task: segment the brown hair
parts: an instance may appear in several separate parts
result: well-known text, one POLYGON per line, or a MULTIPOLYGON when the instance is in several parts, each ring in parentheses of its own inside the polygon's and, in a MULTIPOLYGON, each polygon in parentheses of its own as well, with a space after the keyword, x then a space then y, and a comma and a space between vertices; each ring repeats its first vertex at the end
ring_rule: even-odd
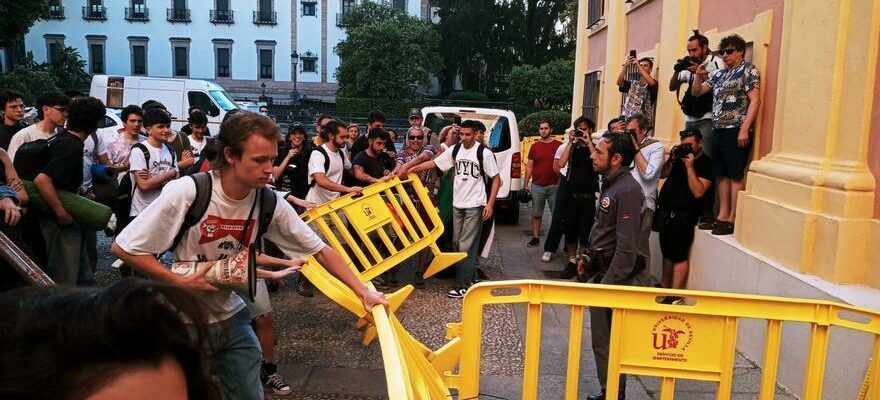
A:
POLYGON ((221 124, 219 133, 215 140, 215 144, 218 154, 211 162, 212 169, 221 169, 230 166, 225 157, 225 149, 229 148, 234 157, 241 157, 243 152, 244 143, 248 137, 254 134, 258 134, 269 140, 277 142, 281 140, 281 131, 277 124, 267 117, 259 114, 248 111, 240 111, 226 120, 221 124))

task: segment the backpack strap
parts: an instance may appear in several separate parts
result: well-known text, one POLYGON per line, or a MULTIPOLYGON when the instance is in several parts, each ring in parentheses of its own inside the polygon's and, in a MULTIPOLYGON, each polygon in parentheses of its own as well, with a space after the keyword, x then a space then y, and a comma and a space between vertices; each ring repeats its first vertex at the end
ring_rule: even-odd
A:
POLYGON ((166 142, 167 143, 163 143, 163 146, 170 152, 172 160, 172 164, 176 167, 177 163, 175 150, 166 142))
POLYGON ((147 168, 149 169, 150 156, 150 152, 149 151, 144 144, 140 143, 136 143, 132 145, 132 149, 136 148, 142 151, 143 154, 145 159, 145 163, 147 164, 147 168))
POLYGON ((198 223, 204 215, 210 203, 212 195, 212 176, 207 172, 194 174, 189 176, 194 182, 196 190, 195 198, 186 213, 184 217, 183 223, 174 238, 171 246, 169 250, 173 251, 179 244, 187 230, 198 223))
POLYGON ((254 243, 259 249, 262 252, 264 247, 263 245, 262 238, 266 233, 274 215, 277 204, 277 196, 273 190, 265 187, 258 192, 260 209, 259 216, 259 224, 255 238, 254 243))
MULTIPOLYGON (((329 170, 330 162, 328 154, 323 146, 317 146, 314 150, 320 153, 324 158, 324 167, 325 175, 329 170)), ((310 179, 309 186, 310 188, 316 186, 316 181, 310 175, 309 178, 310 179)))
POLYGON ((98 160, 98 150, 99 144, 98 140, 99 140, 96 132, 92 132, 89 136, 93 139, 92 159, 96 161, 98 160))

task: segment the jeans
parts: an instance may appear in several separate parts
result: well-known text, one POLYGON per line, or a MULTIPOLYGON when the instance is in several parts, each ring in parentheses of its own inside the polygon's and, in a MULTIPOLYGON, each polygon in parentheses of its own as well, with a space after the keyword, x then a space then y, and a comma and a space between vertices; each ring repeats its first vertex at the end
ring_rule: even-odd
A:
POLYGON ((467 288, 477 279, 475 265, 478 251, 482 225, 482 217, 483 207, 474 207, 465 209, 453 208, 453 223, 452 240, 454 248, 458 251, 467 253, 467 257, 458 263, 456 269, 456 288, 467 288))
POLYGON ((215 360, 225 400, 253 399, 264 399, 263 388, 260 378, 262 351, 257 338, 250 324, 251 319, 248 309, 244 308, 226 320, 212 324, 208 328, 208 333, 212 342, 216 345, 215 354, 211 354, 215 360))
POLYGON ((532 216, 535 218, 539 218, 543 216, 545 205, 545 203, 548 204, 552 215, 554 209, 557 190, 558 185, 548 185, 544 186, 531 183, 530 186, 530 191, 532 195, 532 216))
POLYGON ((562 177, 558 186, 555 199, 555 209, 552 210, 552 214, 551 224, 546 238, 544 244, 544 251, 552 253, 556 252, 565 230, 566 222, 566 216, 570 207, 571 197, 566 188, 565 177, 562 177))
POLYGON ((46 273, 56 283, 60 285, 76 285, 89 286, 95 284, 95 277, 90 264, 86 247, 85 232, 78 223, 64 226, 59 225, 55 217, 38 216, 40 229, 45 243, 47 256, 46 273))

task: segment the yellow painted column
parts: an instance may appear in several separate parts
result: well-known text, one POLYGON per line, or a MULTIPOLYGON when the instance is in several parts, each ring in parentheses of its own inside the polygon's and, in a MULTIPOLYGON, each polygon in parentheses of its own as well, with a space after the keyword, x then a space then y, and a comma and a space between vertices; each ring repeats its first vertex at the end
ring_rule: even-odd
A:
POLYGON ((739 194, 736 237, 745 246, 800 272, 811 273, 836 283, 866 283, 879 288, 878 266, 869 264, 869 251, 873 249, 872 231, 878 221, 872 219, 875 181, 867 166, 867 152, 874 90, 880 20, 880 2, 856 0, 787 0, 784 7, 781 56, 772 152, 761 160, 752 163, 747 179, 747 190, 739 194))
MULTIPOLYGON (((700 0, 664 0, 663 4, 659 51, 655 64, 658 69, 657 77, 659 90, 655 126, 655 138, 668 143, 678 142, 678 133, 684 126, 683 114, 673 92, 668 91, 669 80, 673 73, 674 61, 686 55, 686 39, 692 35, 692 29, 698 28, 700 0)), ((681 90, 687 90, 687 86, 683 85, 681 90)))
POLYGON ((597 125, 600 129, 607 125, 608 121, 620 114, 621 96, 617 88, 616 81, 627 54, 626 43, 626 10, 624 1, 607 1, 605 15, 607 26, 607 39, 605 55, 605 67, 601 79, 604 94, 601 99, 597 125))
POLYGON ((588 16, 588 0, 580 0, 578 6, 576 48, 574 68, 574 82, 572 104, 572 121, 581 116, 583 103, 585 74, 587 70, 589 50, 589 36, 586 27, 588 16))

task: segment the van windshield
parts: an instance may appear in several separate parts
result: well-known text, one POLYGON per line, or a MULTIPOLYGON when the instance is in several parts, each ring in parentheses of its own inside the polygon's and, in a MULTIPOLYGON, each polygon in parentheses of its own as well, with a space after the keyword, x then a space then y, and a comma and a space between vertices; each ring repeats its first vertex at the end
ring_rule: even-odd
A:
POLYGON ((483 139, 484 144, 495 153, 505 151, 511 147, 510 128, 510 123, 505 116, 470 113, 429 113, 425 118, 424 126, 426 126, 435 132, 439 132, 444 127, 450 125, 455 121, 457 117, 463 120, 477 120, 483 123, 487 129, 483 139))
POLYGON ((229 111, 237 108, 235 103, 229 96, 225 91, 217 90, 210 90, 209 92, 213 98, 221 108, 225 111, 229 111))

